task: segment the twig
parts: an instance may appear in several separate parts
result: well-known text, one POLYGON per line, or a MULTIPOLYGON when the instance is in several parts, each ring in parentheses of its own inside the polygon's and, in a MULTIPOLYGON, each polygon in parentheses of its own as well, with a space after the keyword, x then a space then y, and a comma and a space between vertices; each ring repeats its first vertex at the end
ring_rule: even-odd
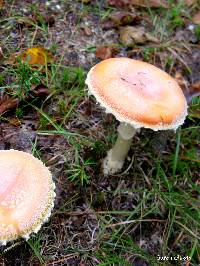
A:
POLYGON ((135 219, 137 220, 133 220, 125 221, 113 224, 105 226, 107 228, 114 227, 119 225, 123 225, 132 223, 141 222, 159 222, 163 223, 161 222, 166 222, 166 220, 152 219, 135 219))
POLYGON ((51 266, 52 265, 53 266, 61 262, 67 262, 65 261, 75 257, 78 257, 80 255, 77 253, 73 253, 75 254, 69 254, 60 259, 55 261, 51 261, 46 264, 43 265, 47 266, 51 266))

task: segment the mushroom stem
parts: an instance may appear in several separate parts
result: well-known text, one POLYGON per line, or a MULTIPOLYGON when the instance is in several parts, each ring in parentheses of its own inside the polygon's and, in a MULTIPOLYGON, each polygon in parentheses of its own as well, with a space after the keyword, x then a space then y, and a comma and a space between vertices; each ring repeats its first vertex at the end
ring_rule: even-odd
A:
POLYGON ((137 130, 130 125, 126 123, 120 123, 117 130, 118 130, 118 137, 116 142, 112 149, 109 150, 106 157, 103 162, 103 171, 104 175, 112 174, 116 173, 121 170, 122 166, 123 168, 124 161, 127 155, 131 145, 133 137, 137 131, 137 130))

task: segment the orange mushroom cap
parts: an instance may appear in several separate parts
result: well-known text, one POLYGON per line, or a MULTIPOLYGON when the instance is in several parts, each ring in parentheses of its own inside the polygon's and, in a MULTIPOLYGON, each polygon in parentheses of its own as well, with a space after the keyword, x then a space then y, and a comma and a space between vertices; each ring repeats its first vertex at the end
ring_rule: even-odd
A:
POLYGON ((54 193, 55 186, 52 180, 51 174, 47 167, 38 159, 31 154, 15 150, 1 150, 0 153, 0 244, 4 245, 9 241, 14 240, 19 237, 22 237, 28 239, 30 234, 39 230, 43 222, 45 222, 49 217, 54 204, 55 191, 54 193))
POLYGON ((185 118, 187 114, 187 103, 184 94, 176 81, 170 75, 158 68, 148 63, 127 58, 111 58, 102 61, 93 67, 89 72, 87 76, 86 83, 89 88, 89 92, 94 95, 99 103, 105 108, 107 112, 112 113, 119 121, 128 123, 137 128, 143 127, 155 130, 170 129, 176 129, 179 125, 183 124, 185 118))

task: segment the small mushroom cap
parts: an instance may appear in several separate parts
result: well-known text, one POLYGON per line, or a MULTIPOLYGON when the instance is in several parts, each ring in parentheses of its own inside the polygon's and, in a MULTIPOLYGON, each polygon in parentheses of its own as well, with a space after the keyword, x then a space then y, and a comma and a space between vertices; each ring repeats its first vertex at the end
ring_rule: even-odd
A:
POLYGON ((155 130, 170 129, 176 129, 179 125, 183 124, 185 118, 187 114, 187 103, 183 93, 177 82, 170 75, 158 68, 148 63, 127 58, 110 58, 99 63, 90 70, 87 76, 86 83, 89 88, 89 92, 94 95, 99 103, 105 108, 107 112, 112 113, 119 121, 128 123, 137 128, 143 127, 155 130))
POLYGON ((50 215, 53 206, 55 194, 54 192, 55 186, 52 180, 51 174, 47 167, 38 159, 31 154, 15 150, 1 150, 0 153, 0 244, 4 244, 8 241, 14 240, 19 237, 23 237, 28 239, 30 234, 39 230, 43 222, 47 220, 50 215))

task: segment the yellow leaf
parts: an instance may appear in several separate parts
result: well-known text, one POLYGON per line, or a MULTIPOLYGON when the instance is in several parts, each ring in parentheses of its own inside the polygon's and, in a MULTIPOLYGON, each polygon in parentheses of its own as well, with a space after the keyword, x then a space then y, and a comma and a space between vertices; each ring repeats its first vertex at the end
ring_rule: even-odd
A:
POLYGON ((34 48, 29 48, 19 56, 24 62, 26 62, 31 65, 45 65, 53 61, 53 57, 51 53, 49 51, 42 47, 32 47, 34 48))
POLYGON ((11 64, 16 64, 18 59, 20 59, 24 62, 28 63, 30 65, 41 65, 43 66, 54 61, 54 57, 53 56, 48 50, 43 47, 32 47, 34 48, 29 48, 26 50, 20 53, 16 53, 11 55, 8 59, 6 63, 11 64))

